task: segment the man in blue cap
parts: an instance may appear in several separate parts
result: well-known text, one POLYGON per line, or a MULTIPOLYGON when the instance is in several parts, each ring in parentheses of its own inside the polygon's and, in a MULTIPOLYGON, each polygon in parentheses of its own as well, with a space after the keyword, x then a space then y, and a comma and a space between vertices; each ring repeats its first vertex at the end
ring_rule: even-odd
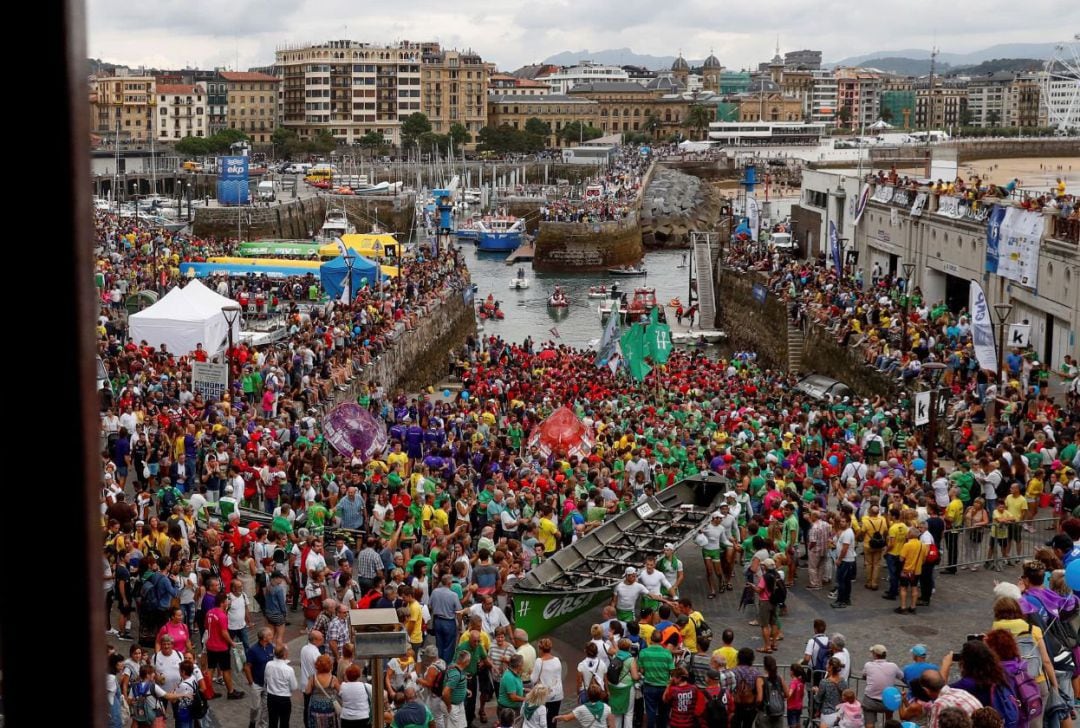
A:
POLYGON ((938 666, 932 663, 927 662, 927 647, 923 644, 916 644, 911 648, 912 662, 906 665, 902 669, 905 684, 910 688, 914 682, 927 670, 937 670, 938 666))

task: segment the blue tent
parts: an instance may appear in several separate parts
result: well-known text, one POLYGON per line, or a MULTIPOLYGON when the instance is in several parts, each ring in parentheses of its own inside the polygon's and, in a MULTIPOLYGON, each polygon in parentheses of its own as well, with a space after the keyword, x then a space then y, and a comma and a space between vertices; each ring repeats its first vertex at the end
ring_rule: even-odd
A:
MULTIPOLYGON (((319 266, 320 278, 323 289, 332 300, 340 297, 344 290, 349 264, 346 260, 346 255, 341 255, 319 266)), ((381 275, 378 264, 351 251, 348 255, 352 263, 352 279, 351 292, 355 292, 366 285, 376 282, 377 276, 381 275)))

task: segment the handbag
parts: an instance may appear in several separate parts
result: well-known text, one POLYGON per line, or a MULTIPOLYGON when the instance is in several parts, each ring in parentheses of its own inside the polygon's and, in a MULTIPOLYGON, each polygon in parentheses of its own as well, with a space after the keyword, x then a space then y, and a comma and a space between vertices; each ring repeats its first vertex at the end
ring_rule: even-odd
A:
POLYGON ((331 697, 324 688, 318 681, 317 677, 313 677, 315 684, 326 698, 330 699, 336 715, 340 717, 343 707, 339 699, 335 697, 331 697))

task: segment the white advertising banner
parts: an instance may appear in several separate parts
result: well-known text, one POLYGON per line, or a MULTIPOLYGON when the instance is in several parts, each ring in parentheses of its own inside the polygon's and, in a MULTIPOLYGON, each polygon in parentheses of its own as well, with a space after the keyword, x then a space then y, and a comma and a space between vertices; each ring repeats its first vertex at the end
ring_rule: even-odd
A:
POLYGON ((981 285, 973 279, 970 284, 969 301, 969 308, 972 318, 972 337, 976 356, 979 366, 985 370, 997 372, 998 368, 998 361, 993 331, 993 326, 989 312, 989 307, 981 285))
POLYGON ((228 369, 226 363, 194 362, 190 365, 192 369, 192 391, 200 393, 209 401, 217 401, 221 399, 228 386, 228 369))
POLYGON ((929 423, 930 415, 930 404, 931 394, 929 391, 915 392, 914 403, 914 425, 919 426, 924 425, 929 423))
POLYGON ((1044 223, 1041 213, 1010 207, 1006 210, 999 232, 996 271, 998 275, 1018 283, 1023 286, 1033 288, 1037 287, 1039 249, 1044 223))

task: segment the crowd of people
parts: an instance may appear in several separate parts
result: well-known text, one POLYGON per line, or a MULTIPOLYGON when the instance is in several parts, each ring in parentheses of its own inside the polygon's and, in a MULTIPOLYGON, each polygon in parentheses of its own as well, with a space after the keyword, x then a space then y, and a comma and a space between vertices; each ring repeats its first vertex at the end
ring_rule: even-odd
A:
POLYGON ((644 177, 651 161, 650 155, 643 154, 635 147, 621 147, 615 158, 600 172, 586 180, 582 186, 584 191, 580 200, 563 197, 548 201, 540 208, 540 219, 546 222, 585 222, 590 223, 616 221, 626 218, 635 207, 644 177))
MULTIPOLYGON (((187 368, 207 352, 166 352, 152 342, 126 342, 120 313, 104 306, 98 332, 111 386, 102 389, 102 516, 105 599, 115 654, 109 658, 110 725, 194 725, 214 697, 249 701, 251 725, 288 726, 296 699, 307 727, 367 726, 380 690, 392 725, 462 728, 479 723, 539 728, 574 719, 586 728, 784 725, 809 714, 826 725, 872 725, 895 672, 869 663, 862 697, 850 693, 851 663, 842 637, 816 628, 803 665, 782 672, 773 657, 791 590, 831 588, 834 609, 863 606, 852 590, 861 554, 867 591, 883 589, 902 619, 930 607, 937 573, 981 566, 957 559, 959 535, 1002 545, 994 564, 1022 555, 1008 549, 1014 534, 1055 527, 1054 551, 1023 565, 1025 592, 1000 595, 992 631, 963 645, 959 657, 923 675, 896 713, 928 716, 930 728, 967 726, 946 720, 950 706, 971 717, 994 703, 1002 671, 985 668, 987 649, 1010 661, 1009 632, 1022 651, 1052 626, 1031 599, 1070 618, 1074 611, 1059 568, 1079 553, 1080 523, 1067 517, 1080 505, 1078 413, 1035 386, 1003 391, 1009 416, 982 435, 973 431, 955 463, 927 473, 928 445, 907 404, 880 397, 817 400, 795 389, 791 377, 762 367, 751 357, 712 358, 697 350, 676 352, 641 384, 596 363, 594 353, 550 344, 472 338, 451 362, 463 389, 448 396, 391 392, 364 376, 368 364, 438 296, 468 284, 460 258, 405 262, 401 276, 379 289, 364 288, 351 303, 290 315, 286 345, 259 350, 239 345, 227 353, 235 385, 220 402, 208 402, 189 389, 187 368), (574 695, 564 695, 563 664, 550 637, 528 634, 513 624, 512 583, 601 522, 682 478, 716 472, 725 483, 721 501, 698 535, 709 600, 736 588, 754 609, 759 633, 738 642, 731 627, 713 631, 683 586, 688 567, 672 547, 627 572, 582 645, 574 695), (390 446, 370 458, 341 456, 325 440, 320 413, 345 392, 387 425, 390 446), (353 653, 349 609, 394 608, 411 647, 377 676, 353 653), (566 405, 596 437, 580 457, 540 449, 528 436, 554 409, 566 405), (1058 521, 1038 518, 1041 494, 1050 494, 1058 521), (304 647, 290 656, 289 634, 303 636, 304 647), (971 688, 946 684, 958 672, 971 688), (759 671, 751 639, 764 658, 759 671)), ((128 290, 179 283, 174 267, 197 242, 131 229, 126 222, 100 217, 100 267, 106 288, 126 279, 128 290)), ((893 329, 897 283, 886 278, 871 295, 816 268, 791 265, 774 270, 771 285, 809 315, 837 321, 848 308, 866 307, 866 333, 893 329)), ((965 349, 967 333, 939 328, 953 320, 922 313, 912 306, 913 351, 937 356, 936 338, 965 349)), ((1053 660, 1034 680, 1049 707, 1052 688, 1071 685, 1053 660)), ((971 397, 972 375, 956 373, 954 398, 971 397)), ((874 646, 872 664, 887 657, 874 646)))

